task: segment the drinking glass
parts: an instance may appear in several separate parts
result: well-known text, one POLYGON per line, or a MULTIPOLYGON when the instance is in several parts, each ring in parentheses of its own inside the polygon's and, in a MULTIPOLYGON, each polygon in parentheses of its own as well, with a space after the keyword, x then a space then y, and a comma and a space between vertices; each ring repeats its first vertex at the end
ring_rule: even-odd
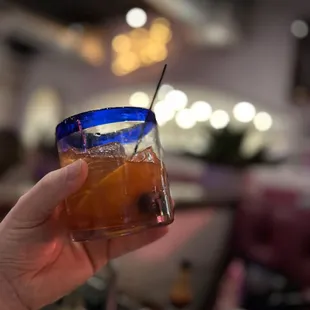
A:
POLYGON ((88 165, 89 171, 87 180, 80 190, 68 198, 65 202, 67 222, 73 241, 82 242, 103 237, 108 238, 116 237, 137 232, 147 228, 173 223, 174 213, 166 170, 162 158, 162 150, 158 134, 158 128, 155 115, 152 111, 146 109, 134 107, 118 107, 86 112, 68 118, 58 125, 56 129, 56 136, 61 166, 64 167, 82 158, 88 165), (138 144, 138 150, 134 151, 138 144))

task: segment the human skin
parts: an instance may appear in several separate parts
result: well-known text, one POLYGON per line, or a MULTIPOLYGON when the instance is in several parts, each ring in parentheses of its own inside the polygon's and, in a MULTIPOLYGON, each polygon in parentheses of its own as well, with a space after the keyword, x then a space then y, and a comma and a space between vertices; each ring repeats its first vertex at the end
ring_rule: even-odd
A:
POLYGON ((6 217, 0 224, 0 309, 11 310, 37 310, 67 294, 83 283, 111 259, 115 258, 155 241, 167 233, 167 228, 151 229, 135 235, 117 238, 110 240, 105 239, 86 243, 73 243, 70 238, 65 224, 62 220, 62 201, 75 192, 82 186, 88 176, 88 166, 84 161, 80 160, 71 165, 53 172, 49 174, 18 201, 6 217))

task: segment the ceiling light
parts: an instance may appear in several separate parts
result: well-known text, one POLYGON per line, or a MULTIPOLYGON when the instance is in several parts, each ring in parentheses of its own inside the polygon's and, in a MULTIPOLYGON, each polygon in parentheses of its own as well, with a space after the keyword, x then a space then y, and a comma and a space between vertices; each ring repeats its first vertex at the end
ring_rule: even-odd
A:
POLYGON ((233 110, 233 114, 236 120, 237 120, 242 123, 247 123, 251 122, 254 118, 256 113, 256 109, 255 109, 254 105, 248 102, 240 102, 236 104, 233 110))
POLYGON ((134 8, 130 10, 129 10, 127 14, 126 15, 126 21, 129 26, 133 28, 138 28, 142 27, 146 24, 147 20, 147 15, 145 11, 143 9, 139 8, 134 8))
POLYGON ((192 104, 191 109, 195 115, 196 121, 200 122, 204 122, 208 120, 210 117, 212 113, 212 108, 210 104, 204 101, 197 101, 192 104))
POLYGON ((223 110, 217 110, 216 112, 215 110, 211 116, 210 121, 211 126, 215 129, 221 129, 225 128, 228 124, 230 120, 229 116, 227 112, 223 110))

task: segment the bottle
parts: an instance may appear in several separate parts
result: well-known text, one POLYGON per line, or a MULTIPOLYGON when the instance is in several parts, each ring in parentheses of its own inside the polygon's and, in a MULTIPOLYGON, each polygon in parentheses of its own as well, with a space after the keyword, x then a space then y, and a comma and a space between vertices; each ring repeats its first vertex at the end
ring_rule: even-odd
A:
POLYGON ((186 307, 192 302, 193 298, 193 291, 191 285, 191 280, 192 266, 190 262, 186 260, 183 260, 179 268, 179 271, 178 276, 172 287, 170 294, 170 300, 173 306, 178 309, 182 309, 186 307))

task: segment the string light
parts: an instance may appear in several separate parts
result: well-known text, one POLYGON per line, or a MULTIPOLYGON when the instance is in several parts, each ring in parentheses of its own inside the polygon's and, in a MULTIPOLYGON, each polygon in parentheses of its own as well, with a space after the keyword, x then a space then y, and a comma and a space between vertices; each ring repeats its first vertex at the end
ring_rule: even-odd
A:
POLYGON ((258 112, 253 121, 255 128, 259 131, 268 131, 272 126, 273 121, 271 116, 266 112, 258 112))
POLYGON ((150 100, 149 96, 145 93, 143 92, 134 92, 136 93, 132 94, 129 100, 129 104, 132 106, 140 107, 145 108, 149 106, 150 100))
POLYGON ((125 35, 117 35, 112 41, 112 47, 115 52, 120 53, 126 52, 131 50, 132 45, 131 41, 129 37, 125 35))
POLYGON ((200 122, 204 122, 208 120, 210 117, 212 113, 212 108, 210 104, 204 101, 197 101, 192 104, 191 109, 195 115, 196 121, 200 122))
POLYGON ((155 104, 154 109, 154 114, 155 112, 157 122, 159 126, 163 126, 165 124, 169 121, 172 120, 175 114, 175 111, 164 101, 159 101, 155 104))
POLYGON ((238 102, 240 103, 236 104, 233 110, 233 114, 236 120, 237 120, 242 123, 247 123, 251 122, 254 118, 256 113, 256 109, 255 109, 254 105, 248 102, 238 102))
POLYGON ((115 75, 120 76, 125 75, 135 70, 140 66, 140 62, 139 59, 135 53, 129 52, 130 53, 122 54, 118 55, 118 56, 114 61, 112 64, 112 70, 115 75))
POLYGON ((230 120, 229 116, 227 112, 223 110, 217 110, 216 112, 215 110, 211 116, 210 121, 211 126, 215 129, 221 129, 225 128, 228 124, 230 120))
POLYGON ((163 100, 169 92, 173 90, 174 89, 171 85, 167 84, 163 84, 160 88, 158 94, 158 96, 159 100, 163 100))
POLYGON ((146 48, 146 53, 149 58, 152 62, 159 62, 165 59, 166 59, 167 55, 168 54, 167 49, 165 46, 159 45, 152 43, 150 43, 146 48))
POLYGON ((165 60, 168 56, 167 43, 171 40, 172 34, 169 21, 164 18, 158 18, 153 20, 149 30, 142 28, 133 29, 128 34, 120 34, 114 37, 111 43, 112 51, 114 60, 111 66, 112 71, 115 75, 119 76, 128 74, 144 66, 148 66, 165 60), (126 60, 130 63, 125 64, 126 60))
POLYGON ((153 24, 150 29, 150 38, 156 42, 160 42, 167 43, 171 40, 172 36, 172 33, 169 27, 161 24, 153 24))
POLYGON ((171 90, 165 97, 165 102, 170 106, 176 111, 179 111, 183 109, 187 106, 188 101, 188 97, 187 96, 183 91, 179 90, 171 90))
POLYGON ((158 24, 163 25, 167 27, 170 27, 170 23, 169 20, 165 19, 167 18, 161 17, 157 17, 159 18, 155 18, 153 21, 153 24, 158 24))
POLYGON ((192 110, 190 109, 182 109, 184 110, 179 111, 176 116, 176 122, 179 127, 183 129, 189 129, 194 127, 196 123, 196 119, 194 114, 192 110))
POLYGON ((149 56, 148 49, 144 48, 145 49, 142 49, 138 55, 139 55, 140 60, 142 64, 142 65, 147 66, 148 66, 154 63, 154 62, 149 56))
POLYGON ((117 76, 123 76, 129 73, 129 72, 124 69, 119 63, 120 62, 114 61, 111 66, 112 72, 117 76))

